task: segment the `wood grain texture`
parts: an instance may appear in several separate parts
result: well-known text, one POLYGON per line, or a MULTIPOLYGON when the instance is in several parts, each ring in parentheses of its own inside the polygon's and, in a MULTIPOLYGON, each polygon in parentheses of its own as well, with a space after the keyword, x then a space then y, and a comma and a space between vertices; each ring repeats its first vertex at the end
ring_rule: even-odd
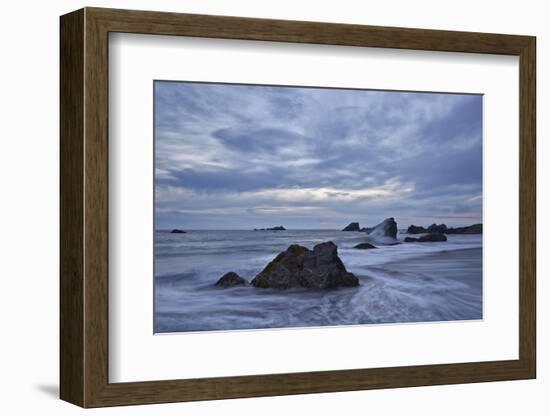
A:
POLYGON ((535 38, 526 36, 458 32, 213 16, 90 8, 62 16, 61 23, 61 394, 63 399, 84 407, 90 407, 343 391, 534 378, 536 373, 535 294, 536 197, 535 192, 535 38), (334 371, 126 383, 109 383, 108 376, 108 113, 108 32, 115 32, 305 43, 513 55, 520 57, 520 268, 519 272, 520 314, 519 360, 334 371))
POLYGON ((322 44, 444 51, 518 55, 529 42, 529 37, 525 36, 419 29, 311 22, 188 14, 91 8, 85 10, 102 24, 105 29, 112 32, 139 33, 149 34, 217 38, 322 44))
POLYGON ((85 189, 84 204, 85 218, 84 222, 85 244, 84 271, 85 275, 84 286, 86 295, 84 308, 85 314, 84 330, 86 335, 85 354, 86 371, 85 376, 85 407, 96 401, 108 379, 108 224, 109 217, 108 212, 108 33, 99 26, 100 22, 86 14, 85 50, 84 54, 86 65, 84 69, 85 89, 85 105, 84 152, 85 164, 84 183, 85 189))
POLYGON ((520 54, 520 101, 519 105, 520 123, 520 141, 519 145, 520 161, 520 177, 519 184, 520 205, 519 209, 520 217, 519 231, 520 241, 519 276, 520 284, 519 298, 520 310, 519 328, 520 340, 520 359, 529 370, 532 377, 536 378, 536 41, 533 37, 520 54))
POLYGON ((60 204, 60 398, 79 405, 84 405, 83 379, 85 372, 83 357, 84 343, 84 321, 83 306, 84 302, 83 273, 84 238, 83 219, 84 213, 83 208, 84 186, 83 182, 84 160, 83 154, 84 120, 84 11, 78 11, 61 19, 60 28, 60 204))

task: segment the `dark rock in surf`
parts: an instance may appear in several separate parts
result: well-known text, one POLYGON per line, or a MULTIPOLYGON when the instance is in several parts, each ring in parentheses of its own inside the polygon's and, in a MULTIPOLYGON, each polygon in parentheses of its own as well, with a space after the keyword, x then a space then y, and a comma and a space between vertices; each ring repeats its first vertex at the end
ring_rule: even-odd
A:
POLYGON ((440 224, 438 225, 434 223, 427 228, 427 232, 430 233, 446 233, 447 229, 447 226, 444 224, 440 224))
POLYGON ((269 228, 265 228, 257 229, 255 227, 254 231, 286 231, 286 227, 285 229, 281 224, 281 226, 277 226, 269 228))
POLYGON ((359 230, 362 232, 364 232, 369 233, 373 231, 374 229, 374 227, 364 227, 359 230))
POLYGON ((396 238, 397 234, 397 224, 393 217, 391 217, 386 219, 376 226, 374 227, 370 234, 378 234, 381 236, 396 238))
POLYGON ((447 237, 442 233, 436 232, 432 232, 434 233, 427 234, 422 236, 418 238, 418 242, 443 242, 447 241, 447 237))
POLYGON ((175 234, 184 234, 187 232, 181 229, 174 229, 170 231, 170 233, 175 234))
POLYGON ((399 244, 399 242, 396 237, 397 237, 397 224, 393 217, 386 219, 379 224, 375 226, 371 232, 367 235, 368 241, 375 244, 392 245, 399 244))
POLYGON ((377 248, 377 247, 369 243, 360 243, 353 247, 353 248, 358 249, 373 249, 377 248))
POLYGON ((410 225, 406 232, 409 234, 437 233, 450 234, 482 234, 482 224, 474 224, 469 226, 461 227, 448 227, 444 224, 433 224, 426 228, 421 226, 410 225))
POLYGON ((443 242, 447 241, 447 237, 444 234, 435 232, 437 233, 430 233, 422 236, 418 238, 409 237, 405 237, 404 242, 443 242))
POLYGON ((299 245, 292 245, 275 257, 250 283, 254 286, 260 288, 286 289, 296 287, 312 289, 331 289, 343 286, 355 286, 360 285, 357 277, 347 271, 337 252, 337 246, 332 242, 327 242, 316 245, 312 250, 299 245))
POLYGON ((351 223, 345 227, 342 231, 360 231, 360 227, 358 222, 353 222, 351 223))
POLYGON ((217 281, 215 285, 218 286, 225 288, 234 286, 243 285, 247 284, 247 281, 234 272, 229 272, 224 275, 217 281))
POLYGON ((446 234, 482 234, 482 224, 474 224, 469 226, 463 227, 449 228, 446 230, 446 234))
POLYGON ((410 234, 420 234, 428 232, 426 228, 421 226, 410 225, 407 230, 407 233, 410 234))

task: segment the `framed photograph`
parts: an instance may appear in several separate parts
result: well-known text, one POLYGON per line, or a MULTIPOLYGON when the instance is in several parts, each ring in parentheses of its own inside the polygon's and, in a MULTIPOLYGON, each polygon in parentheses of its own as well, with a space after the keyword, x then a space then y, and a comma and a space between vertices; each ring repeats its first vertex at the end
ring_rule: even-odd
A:
POLYGON ((535 287, 536 210, 535 175, 535 37, 92 8, 84 8, 61 17, 61 213, 60 398, 83 407, 93 407, 526 379, 536 378, 535 287))

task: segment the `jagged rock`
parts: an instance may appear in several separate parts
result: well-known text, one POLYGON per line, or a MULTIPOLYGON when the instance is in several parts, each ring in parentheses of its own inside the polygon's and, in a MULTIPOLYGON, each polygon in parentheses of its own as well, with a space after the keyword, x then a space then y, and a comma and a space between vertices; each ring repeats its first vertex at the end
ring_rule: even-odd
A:
POLYGON ((446 230, 446 234, 482 234, 482 224, 474 224, 469 226, 463 227, 449 228, 446 230))
POLYGON ((264 228, 256 229, 255 227, 254 231, 286 231, 286 228, 281 225, 282 226, 277 226, 269 228, 264 228))
POLYGON ((442 233, 435 232, 433 233, 427 234, 422 236, 418 238, 418 242, 443 242, 447 241, 447 237, 442 233))
POLYGON ((360 227, 358 222, 353 222, 351 223, 345 227, 342 231, 360 231, 360 227))
POLYGON ((330 289, 342 286, 355 286, 359 284, 357 277, 347 271, 337 252, 337 246, 332 242, 327 242, 316 245, 312 250, 299 245, 292 245, 275 257, 251 282, 254 287, 267 288, 286 289, 296 287, 300 287, 312 289, 330 289))
POLYGON ((421 226, 410 225, 407 230, 407 233, 410 234, 420 234, 428 232, 426 228, 421 226))
POLYGON ((434 223, 427 228, 427 232, 430 233, 446 233, 447 229, 447 226, 444 224, 440 224, 438 225, 434 223))
POLYGON ((243 285, 247 283, 247 281, 234 272, 229 272, 224 275, 216 282, 215 286, 220 286, 224 288, 240 285, 243 285))
POLYGON ((371 235, 378 235, 386 237, 396 238, 397 234, 397 224, 392 216, 386 219, 379 224, 374 227, 370 234, 371 235))
POLYGON ((369 241, 375 244, 392 245, 400 243, 396 238, 397 234, 397 224, 393 217, 386 219, 379 224, 374 227, 367 237, 369 241))
POLYGON ((284 231, 287 229, 281 225, 282 226, 277 226, 269 228, 268 228, 265 230, 272 231, 284 231))
POLYGON ((426 228, 421 226, 410 225, 406 232, 409 234, 415 234, 432 233, 436 232, 446 234, 482 234, 482 224, 474 224, 469 226, 461 227, 448 227, 444 224, 433 224, 426 228))
POLYGON ((360 243, 353 247, 353 248, 358 249, 374 249, 377 247, 369 243, 360 243))
POLYGON ((435 232, 437 233, 430 233, 422 236, 418 238, 408 237, 404 238, 404 242, 443 242, 447 241, 447 237, 444 234, 435 232))
POLYGON ((170 231, 170 233, 179 234, 185 234, 186 232, 186 231, 179 229, 174 229, 170 231))

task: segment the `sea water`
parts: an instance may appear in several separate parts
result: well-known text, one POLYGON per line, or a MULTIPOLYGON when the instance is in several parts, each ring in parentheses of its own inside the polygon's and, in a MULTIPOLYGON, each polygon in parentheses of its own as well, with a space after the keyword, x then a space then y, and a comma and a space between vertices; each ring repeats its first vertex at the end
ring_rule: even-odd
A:
MULTIPOLYGON (((248 329, 299 327, 464 320, 482 319, 482 235, 448 235, 448 242, 407 243, 364 250, 353 249, 355 245, 367 240, 364 233, 327 230, 241 231, 190 230, 185 234, 173 234, 166 230, 157 230, 155 234, 155 268, 154 318, 155 333, 248 329), (332 240, 338 247, 338 253, 348 270, 358 277, 360 285, 355 287, 321 290, 295 289, 281 290, 256 288, 248 285, 225 288, 215 286, 216 281, 224 274, 231 271, 250 281, 279 253, 292 244, 299 244, 312 249, 314 244, 332 240)), ((397 237, 402 241, 406 235, 401 231, 397 237)))

